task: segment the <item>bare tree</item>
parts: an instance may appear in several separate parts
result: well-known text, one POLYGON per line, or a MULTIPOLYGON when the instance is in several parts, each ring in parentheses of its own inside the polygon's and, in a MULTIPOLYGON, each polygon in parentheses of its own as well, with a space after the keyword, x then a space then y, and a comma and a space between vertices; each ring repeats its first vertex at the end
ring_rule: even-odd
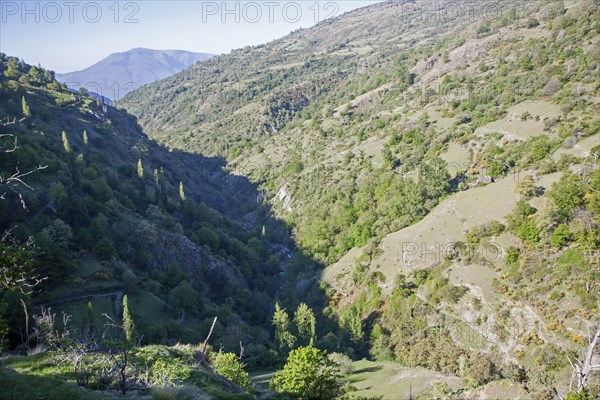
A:
POLYGON ((33 238, 31 236, 24 245, 19 245, 11 235, 11 231, 9 230, 0 235, 0 292, 5 289, 18 289, 25 294, 32 294, 33 288, 46 279, 46 278, 33 273, 32 268, 32 260, 31 253, 34 248, 33 238))
POLYGON ((124 396, 126 394, 128 377, 127 371, 129 363, 129 356, 132 349, 140 344, 142 339, 141 335, 136 344, 127 339, 125 324, 122 320, 120 324, 108 315, 104 314, 108 321, 104 326, 108 329, 116 329, 117 331, 118 339, 108 342, 108 354, 114 367, 117 371, 118 375, 118 386, 124 396))
MULTIPOLYGON (((31 289, 45 279, 37 275, 32 275, 30 264, 32 260, 22 257, 25 253, 33 248, 33 241, 31 237, 24 246, 19 246, 10 238, 10 230, 3 234, 0 240, 0 291, 9 288, 18 288, 24 293, 31 293, 31 289)), ((27 206, 22 193, 23 189, 35 190, 29 184, 25 182, 25 178, 37 171, 45 169, 47 166, 40 165, 33 169, 26 171, 21 171, 18 162, 13 172, 0 171, 0 200, 5 200, 8 189, 18 195, 22 209, 27 210, 27 206)), ((19 148, 17 136, 9 133, 0 133, 0 153, 13 153, 19 148)), ((24 118, 17 120, 16 117, 12 119, 8 118, 0 121, 0 128, 20 123, 26 119, 24 118)))
MULTIPOLYGON (((34 190, 30 185, 26 183, 24 179, 28 176, 40 170, 47 168, 47 166, 38 165, 37 167, 27 171, 21 171, 17 162, 13 172, 1 172, 0 179, 0 187, 5 188, 15 193, 19 196, 20 202, 23 209, 28 210, 22 194, 22 188, 34 190)), ((18 140, 16 135, 5 133, 0 133, 0 142, 4 143, 0 145, 0 153, 12 153, 18 149, 18 140), (6 141, 10 144, 5 144, 6 141)), ((0 127, 4 127, 22 122, 25 118, 18 120, 14 117, 13 119, 7 118, 4 120, 0 121, 0 127)), ((6 197, 7 191, 3 189, 0 189, 0 199, 4 200, 6 197)))
POLYGON ((596 346, 600 345, 600 323, 599 323, 595 334, 592 338, 590 333, 590 342, 584 358, 575 360, 577 362, 573 363, 569 358, 569 362, 573 369, 573 373, 570 386, 572 386, 573 380, 577 377, 577 391, 580 391, 586 387, 589 377, 596 371, 600 371, 600 364, 594 364, 594 354, 596 346))

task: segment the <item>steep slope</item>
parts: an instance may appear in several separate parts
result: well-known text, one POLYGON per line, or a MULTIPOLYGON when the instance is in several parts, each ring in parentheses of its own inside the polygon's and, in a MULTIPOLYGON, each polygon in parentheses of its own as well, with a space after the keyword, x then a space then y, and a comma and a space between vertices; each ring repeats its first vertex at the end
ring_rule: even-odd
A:
POLYGON ((306 299, 344 327, 339 340, 356 355, 429 367, 466 378, 474 388, 503 377, 541 398, 558 396, 568 391, 572 355, 583 351, 586 333, 598 321, 598 165, 600 120, 598 91, 600 20, 597 2, 583 1, 480 2, 458 5, 454 2, 385 2, 343 15, 262 46, 241 49, 213 59, 129 94, 119 104, 137 116, 149 135, 172 147, 227 157, 229 168, 260 184, 280 216, 294 227, 295 238, 306 252, 327 266, 322 279, 318 267, 288 270, 280 299, 289 305, 306 299), (485 251, 491 246, 496 252, 493 259, 486 258, 485 251), (476 333, 461 338, 457 331, 476 333))
POLYGON ((114 53, 95 64, 82 70, 73 72, 56 74, 56 78, 59 82, 66 83, 68 87, 78 89, 83 87, 94 93, 112 100, 117 100, 134 90, 146 84, 165 78, 191 66, 197 62, 209 59, 213 55, 201 53, 196 53, 180 50, 156 50, 141 48, 136 48, 124 52, 114 53))
POLYGON ((119 314, 120 301, 124 294, 129 294, 131 310, 144 344, 198 343, 206 337, 214 316, 219 318, 212 337, 228 349, 237 349, 241 339, 247 346, 248 361, 264 359, 264 348, 269 345, 270 310, 280 281, 280 264, 283 259, 275 249, 293 245, 284 227, 270 216, 270 210, 261 203, 256 187, 242 177, 231 175, 223 170, 224 160, 169 150, 148 139, 130 115, 96 101, 85 94, 75 94, 53 79, 51 72, 25 64, 16 58, 1 54, 0 59, 2 102, 0 106, 3 151, 18 145, 14 151, 4 152, 0 165, 1 176, 43 168, 23 178, 26 183, 1 181, 0 220, 3 277, 12 257, 23 257, 39 277, 47 278, 30 293, 0 287, 0 345, 12 349, 21 343, 28 321, 20 304, 20 298, 30 307, 29 316, 39 316, 43 309, 71 314, 70 332, 81 332, 89 318, 88 301, 100 333, 106 314, 113 317, 119 314))

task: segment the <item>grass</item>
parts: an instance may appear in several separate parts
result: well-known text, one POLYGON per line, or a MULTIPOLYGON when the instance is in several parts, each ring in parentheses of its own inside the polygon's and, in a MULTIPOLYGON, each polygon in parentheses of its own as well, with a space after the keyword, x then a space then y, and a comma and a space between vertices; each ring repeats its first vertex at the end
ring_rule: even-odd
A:
POLYGON ((577 143, 570 149, 563 148, 559 149, 553 154, 553 158, 559 159, 562 154, 566 154, 571 155, 577 157, 585 157, 589 154, 591 149, 596 146, 600 145, 600 133, 592 136, 585 138, 577 143))
POLYGON ((469 164, 470 156, 469 152, 466 148, 459 144, 455 143, 451 143, 448 148, 449 149, 439 156, 448 163, 448 171, 453 178, 459 175, 468 168, 469 164))
MULTIPOLYGON (((125 396, 121 396, 117 391, 92 391, 76 386, 71 365, 57 365, 48 351, 31 356, 17 356, 4 358, 0 362, 0 399, 42 399, 47 400, 137 398, 150 398, 148 397, 139 397, 139 391, 132 390, 125 396)), ((174 391, 166 390, 157 394, 160 398, 187 399, 184 395, 197 394, 198 398, 223 399, 252 399, 251 394, 235 394, 231 384, 211 371, 201 368, 193 368, 190 375, 185 382, 185 387, 190 390, 174 391)), ((131 363, 130 374, 134 365, 141 365, 152 366, 155 361, 159 359, 177 360, 188 365, 193 357, 193 348, 186 346, 177 346, 170 347, 154 345, 136 349, 131 355, 131 363)), ((148 391, 147 387, 142 389, 142 391, 148 391)))
POLYGON ((74 385, 52 377, 20 374, 8 368, 0 367, 0 398, 4 400, 94 400, 127 398, 115 393, 103 393, 87 390, 74 385))
POLYGON ((377 362, 362 360, 353 363, 353 373, 344 378, 345 382, 357 389, 351 395, 366 396, 381 396, 385 400, 409 398, 410 394, 414 396, 424 396, 430 391, 431 387, 435 382, 444 381, 453 389, 457 389, 461 388, 461 380, 458 378, 431 371, 423 368, 411 368, 402 366, 392 362, 377 362))

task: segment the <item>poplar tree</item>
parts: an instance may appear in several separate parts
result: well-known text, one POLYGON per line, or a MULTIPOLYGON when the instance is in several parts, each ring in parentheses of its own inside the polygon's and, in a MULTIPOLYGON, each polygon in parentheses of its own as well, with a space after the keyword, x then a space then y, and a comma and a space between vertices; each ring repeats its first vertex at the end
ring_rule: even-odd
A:
POLYGON ((124 295, 123 300, 123 326, 124 328, 126 341, 129 343, 135 343, 136 335, 136 328, 134 320, 129 310, 128 297, 127 295, 124 295))
POLYGON ((24 96, 22 96, 22 110, 24 117, 29 118, 31 117, 31 111, 29 106, 24 96))

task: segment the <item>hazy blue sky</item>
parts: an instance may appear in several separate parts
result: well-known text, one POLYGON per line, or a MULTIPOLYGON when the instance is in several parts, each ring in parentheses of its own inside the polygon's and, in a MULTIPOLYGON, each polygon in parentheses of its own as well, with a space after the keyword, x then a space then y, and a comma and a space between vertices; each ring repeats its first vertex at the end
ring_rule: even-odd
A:
POLYGON ((23 59, 30 64, 41 63, 44 67, 60 72, 69 72, 87 67, 112 53, 139 47, 158 49, 175 49, 218 54, 248 45, 262 44, 285 35, 290 32, 301 27, 306 28, 329 16, 336 16, 353 9, 375 3, 377 0, 316 1, 132 1, 13 1, 1 0, 0 5, 0 51, 23 59))

